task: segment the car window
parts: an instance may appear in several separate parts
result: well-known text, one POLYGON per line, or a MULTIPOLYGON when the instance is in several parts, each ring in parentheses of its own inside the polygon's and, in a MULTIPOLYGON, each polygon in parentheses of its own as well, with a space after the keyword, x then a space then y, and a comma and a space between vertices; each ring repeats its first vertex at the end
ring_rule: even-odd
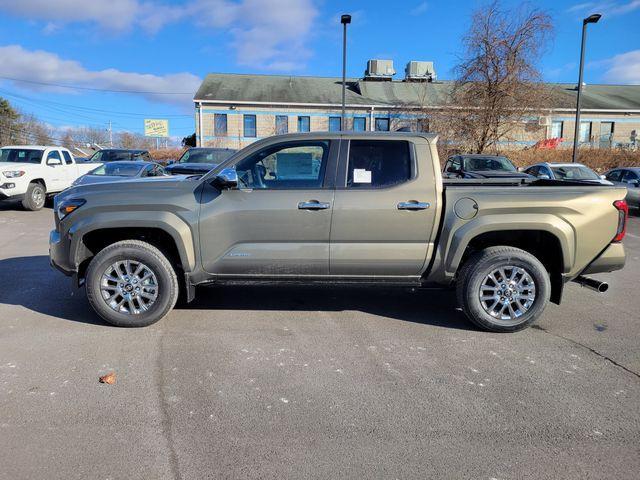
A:
POLYGON ((30 163, 38 164, 41 162, 44 151, 42 150, 16 148, 2 148, 0 151, 0 162, 30 163))
POLYGON ((239 162, 236 167, 240 188, 257 189, 285 189, 308 188, 322 188, 323 179, 329 152, 329 141, 313 141, 311 142, 289 142, 285 144, 279 144, 268 147, 239 162))
POLYGON ((457 156, 452 159, 450 167, 454 172, 459 172, 461 169, 462 164, 461 159, 459 156, 457 156))
POLYGON ((58 150, 52 150, 48 153, 47 158, 47 163, 50 164, 62 164, 62 160, 60 154, 58 150))
POLYGON ((532 167, 530 167, 523 172, 537 177, 541 172, 540 171, 540 167, 536 166, 532 167))
POLYGON ((469 172, 478 171, 501 171, 514 172, 518 170, 514 166, 506 157, 492 156, 488 156, 486 157, 474 157, 466 158, 464 162, 464 170, 469 172))
POLYGON ((623 170, 616 170, 609 172, 606 176, 607 180, 618 182, 621 181, 621 177, 624 172, 623 170))
POLYGON ((412 165, 409 145, 408 141, 352 140, 350 144, 347 178, 347 188, 387 188, 408 181, 412 176, 412 165))
POLYGON ((579 165, 569 166, 552 167, 553 172, 556 179, 563 180, 598 180, 599 176, 589 168, 585 166, 579 165))
POLYGON ((631 170, 626 170, 623 176, 622 177, 622 181, 628 183, 632 182, 633 181, 638 180, 638 175, 634 172, 631 170))
POLYGON ((63 150, 62 153, 66 164, 72 164, 73 162, 71 155, 68 151, 63 150))

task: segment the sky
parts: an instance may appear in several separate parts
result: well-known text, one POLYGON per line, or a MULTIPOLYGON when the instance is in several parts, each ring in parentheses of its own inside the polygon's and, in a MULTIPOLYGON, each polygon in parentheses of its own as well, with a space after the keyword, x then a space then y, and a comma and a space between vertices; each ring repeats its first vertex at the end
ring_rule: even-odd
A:
MULTIPOLYGON (((0 0, 0 94, 23 112, 33 114, 54 127, 83 126, 106 128, 110 121, 115 132, 125 130, 143 133, 143 118, 168 118, 171 135, 180 138, 194 132, 192 98, 202 79, 209 72, 341 76, 341 14, 350 13, 354 17, 348 31, 347 76, 361 77, 369 58, 392 58, 399 79, 408 60, 433 60, 439 79, 450 79, 462 52, 461 39, 470 23, 472 12, 487 3, 479 0, 169 0, 0 0)), ((640 0, 539 0, 530 4, 549 12, 555 24, 555 37, 538 65, 546 82, 577 82, 582 19, 594 12, 604 15, 599 23, 588 27, 585 83, 640 84, 640 0)), ((523 2, 502 0, 502 9, 516 8, 523 2)))

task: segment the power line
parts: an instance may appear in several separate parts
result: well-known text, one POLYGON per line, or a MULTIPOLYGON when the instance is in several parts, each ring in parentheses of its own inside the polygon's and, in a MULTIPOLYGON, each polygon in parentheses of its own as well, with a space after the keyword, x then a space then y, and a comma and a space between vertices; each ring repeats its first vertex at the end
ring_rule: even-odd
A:
POLYGON ((115 93, 138 94, 163 95, 194 95, 194 92, 160 92, 150 91, 130 90, 108 89, 104 89, 89 87, 85 87, 61 84, 21 79, 10 77, 0 76, 0 79, 9 80, 9 81, 26 83, 38 85, 58 87, 59 88, 65 88, 77 90, 82 90, 115 93))

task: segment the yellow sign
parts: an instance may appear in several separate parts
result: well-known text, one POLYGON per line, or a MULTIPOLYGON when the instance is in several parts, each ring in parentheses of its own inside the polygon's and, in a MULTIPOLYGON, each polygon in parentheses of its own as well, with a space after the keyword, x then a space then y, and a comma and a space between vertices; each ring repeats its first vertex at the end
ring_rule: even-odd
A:
POLYGON ((151 137, 169 137, 169 129, 168 120, 156 119, 144 119, 144 135, 151 137))

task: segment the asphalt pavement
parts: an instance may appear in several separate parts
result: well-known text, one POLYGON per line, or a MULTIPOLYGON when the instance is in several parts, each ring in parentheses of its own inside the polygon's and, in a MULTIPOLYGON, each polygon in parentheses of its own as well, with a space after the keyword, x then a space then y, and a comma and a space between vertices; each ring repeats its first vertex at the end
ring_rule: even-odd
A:
POLYGON ((638 479, 640 470, 640 217, 631 218, 626 243, 628 258, 625 270, 597 277, 610 281, 610 291, 601 295, 570 283, 561 306, 550 305, 537 326, 516 334, 493 334, 476 330, 456 308, 453 293, 440 291, 378 290, 333 288, 233 287, 199 289, 197 302, 174 311, 160 323, 144 329, 121 329, 104 324, 91 310, 81 290, 71 290, 68 280, 48 266, 47 243, 53 211, 26 212, 11 204, 0 205, 0 479, 99 479, 310 478, 638 479), (114 385, 98 383, 98 376, 113 372, 117 375, 114 385))

